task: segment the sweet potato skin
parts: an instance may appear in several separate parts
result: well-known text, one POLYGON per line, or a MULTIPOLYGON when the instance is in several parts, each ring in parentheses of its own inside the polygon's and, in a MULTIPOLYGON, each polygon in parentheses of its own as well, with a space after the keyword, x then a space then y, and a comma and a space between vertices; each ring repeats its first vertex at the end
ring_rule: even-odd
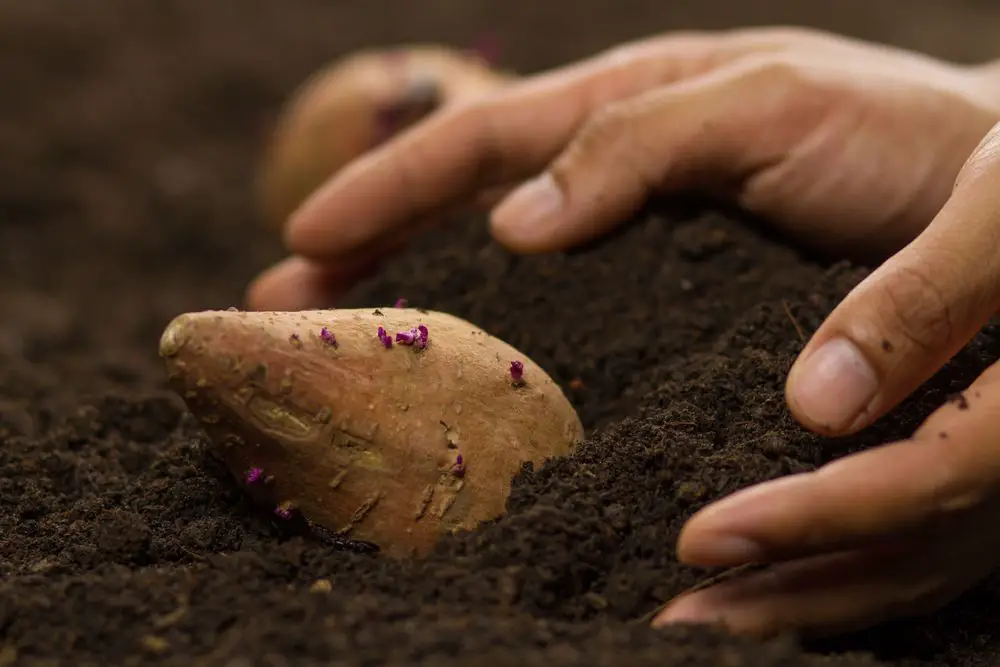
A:
POLYGON ((200 421, 222 460, 256 500, 299 512, 308 521, 335 532, 373 543, 392 556, 425 554, 443 533, 470 528, 503 514, 512 478, 528 460, 538 465, 547 458, 569 454, 584 435, 580 419, 561 390, 539 366, 516 349, 467 322, 447 314, 406 308, 334 310, 287 313, 212 311, 180 315, 164 330, 160 346, 170 382, 200 421), (421 325, 428 327, 428 341, 425 349, 395 343, 388 350, 376 334, 381 325, 390 335, 421 325), (524 364, 524 383, 512 382, 509 364, 516 359, 524 364), (253 467, 264 470, 260 480, 246 485, 245 473, 253 467))
POLYGON ((474 100, 498 89, 513 79, 513 75, 493 70, 476 57, 439 46, 417 44, 390 50, 367 50, 348 55, 319 70, 296 90, 281 113, 267 147, 258 178, 259 199, 267 222, 271 227, 280 227, 295 208, 328 178, 345 165, 420 119, 443 107, 474 100), (387 128, 383 115, 395 105, 398 117, 387 128))

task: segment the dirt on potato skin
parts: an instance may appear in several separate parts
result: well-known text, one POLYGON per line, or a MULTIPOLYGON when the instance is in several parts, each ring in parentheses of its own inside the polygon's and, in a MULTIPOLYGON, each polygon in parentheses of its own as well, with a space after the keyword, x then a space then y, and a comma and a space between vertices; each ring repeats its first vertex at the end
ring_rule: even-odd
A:
MULTIPOLYGON (((802 344, 795 324, 808 334, 864 274, 864 269, 809 261, 742 218, 689 202, 658 203, 605 243, 565 255, 517 259, 492 244, 478 218, 427 236, 350 296, 344 306, 390 305, 397 299, 463 316, 525 351, 563 384, 593 435, 575 456, 520 475, 506 517, 472 534, 446 539, 424 563, 394 563, 355 543, 305 539, 248 502, 210 456, 198 426, 166 386, 156 347, 161 330, 178 312, 237 305, 247 280, 281 252, 258 222, 250 187, 261 138, 282 98, 312 69, 336 54, 374 42, 469 38, 488 25, 504 36, 517 66, 546 66, 640 33, 657 16, 665 29, 719 10, 723 3, 645 3, 616 23, 592 21, 600 3, 573 3, 578 39, 566 44, 545 41, 547 17, 534 18, 534 3, 514 2, 502 17, 480 3, 429 2, 395 27, 376 22, 353 3, 259 2, 253 14, 188 0, 147 5, 79 0, 75 15, 53 0, 0 6, 0 305, 0 665, 550 665, 978 667, 1000 663, 997 584, 987 580, 942 612, 818 645, 740 640, 710 629, 680 627, 655 633, 636 619, 706 575, 676 564, 671 547, 685 518, 708 502, 754 482, 812 468, 849 451, 908 435, 927 413, 970 382, 998 354, 998 330, 988 328, 922 391, 863 436, 831 442, 806 433, 789 418, 782 393, 785 373, 802 344)), ((873 35, 872 3, 856 2, 858 34, 895 40, 898 34, 873 35)), ((908 3, 906 26, 944 11, 940 2, 908 3)), ((773 0, 767 16, 796 18, 803 11, 773 0)), ((967 34, 955 52, 977 49, 967 34)), ((956 2, 955 16, 974 11, 956 2)), ((746 19, 734 5, 732 23, 746 19)))

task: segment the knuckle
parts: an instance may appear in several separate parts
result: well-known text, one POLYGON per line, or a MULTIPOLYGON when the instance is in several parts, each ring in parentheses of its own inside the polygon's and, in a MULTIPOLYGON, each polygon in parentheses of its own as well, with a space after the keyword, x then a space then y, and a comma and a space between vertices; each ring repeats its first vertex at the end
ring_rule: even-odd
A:
POLYGON ((596 59, 606 66, 625 69, 640 61, 650 57, 651 53, 655 53, 656 42, 652 40, 643 40, 614 46, 599 54, 596 59))
POLYGON ((598 54, 597 60, 609 65, 629 65, 648 60, 659 60, 664 58, 664 53, 676 53, 679 47, 699 48, 719 41, 719 35, 713 32, 698 30, 684 30, 672 32, 667 36, 657 35, 613 46, 598 54))
POLYGON ((745 63, 751 76, 756 77, 769 84, 781 83, 786 84, 800 84, 808 80, 807 72, 803 65, 794 58, 782 53, 770 53, 757 55, 747 59, 745 63))
POLYGON ((610 146, 620 145, 629 139, 631 125, 633 118, 633 114, 627 104, 611 104, 603 107, 594 114, 585 125, 580 137, 582 142, 604 146, 610 146))
POLYGON ((478 150, 489 144, 489 126, 492 113, 492 100, 481 99, 468 102, 445 111, 442 121, 441 127, 459 133, 466 142, 470 142, 473 149, 478 150))
MULTIPOLYGON (((492 183, 502 179, 507 163, 508 154, 504 149, 504 145, 498 138, 498 131, 495 124, 498 106, 504 99, 502 95, 471 101, 444 112, 446 116, 442 118, 442 133, 461 138, 465 153, 471 163, 465 166, 474 173, 473 180, 478 183, 492 183)), ((438 150, 437 145, 431 149, 438 150)), ((436 142, 441 137, 435 137, 436 142)))
POLYGON ((1000 122, 996 122, 990 129, 985 136, 983 140, 977 148, 977 150, 996 150, 1000 145, 1000 122))
POLYGON ((615 160, 630 151, 631 138, 630 115, 622 103, 603 106, 589 118, 577 134, 570 149, 567 153, 565 163, 575 164, 581 161, 589 161, 597 158, 615 160))
POLYGON ((621 102, 605 106, 593 114, 579 133, 563 164, 556 164, 557 168, 584 163, 590 164, 597 160, 606 163, 614 163, 617 168, 629 171, 633 177, 645 183, 648 179, 649 163, 648 149, 640 136, 638 117, 643 111, 635 102, 621 102))
POLYGON ((1000 179, 1000 123, 996 123, 988 132, 973 151, 963 166, 956 181, 956 185, 966 185, 987 178, 994 180, 1000 179))
POLYGON ((806 26, 780 26, 768 29, 769 38, 778 43, 782 43, 790 45, 799 46, 808 45, 828 40, 829 38, 828 34, 817 29, 806 26))
POLYGON ((906 266, 889 273, 875 284, 877 313, 888 331, 901 336, 912 345, 928 353, 937 354, 952 341, 954 328, 950 303, 934 279, 927 275, 926 269, 906 266))
POLYGON ((824 38, 825 34, 813 28, 794 26, 780 26, 758 27, 737 28, 729 32, 729 36, 738 41, 764 45, 776 45, 788 47, 800 47, 815 43, 824 38))

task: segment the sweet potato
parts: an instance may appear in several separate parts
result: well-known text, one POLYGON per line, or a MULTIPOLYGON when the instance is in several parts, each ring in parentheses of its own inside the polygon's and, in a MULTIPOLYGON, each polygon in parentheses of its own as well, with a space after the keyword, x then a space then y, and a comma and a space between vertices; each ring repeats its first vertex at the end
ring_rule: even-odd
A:
POLYGON ((268 225, 279 227, 301 202, 342 166, 441 107, 481 97, 503 86, 512 76, 491 69, 482 58, 438 46, 414 45, 391 50, 372 50, 355 53, 333 63, 315 74, 296 91, 278 121, 261 169, 259 184, 261 203, 268 225))
POLYGON ((289 518, 296 514, 330 531, 375 544, 393 556, 426 553, 440 536, 456 529, 470 529, 503 513, 513 477, 525 462, 540 463, 550 457, 568 454, 584 435, 580 420, 558 385, 533 361, 506 343, 456 316, 407 308, 388 308, 372 310, 326 310, 289 313, 226 311, 192 313, 179 316, 165 329, 159 346, 171 383, 201 422, 222 459, 256 501, 271 504, 279 517, 289 518))

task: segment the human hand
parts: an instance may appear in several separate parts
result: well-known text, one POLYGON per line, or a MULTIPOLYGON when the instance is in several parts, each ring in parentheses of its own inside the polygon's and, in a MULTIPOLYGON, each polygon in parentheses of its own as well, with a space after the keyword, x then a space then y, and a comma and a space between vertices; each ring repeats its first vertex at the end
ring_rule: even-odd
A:
MULTIPOLYGON (((770 568, 677 598, 653 624, 720 621, 735 632, 763 635, 790 630, 818 636, 865 627, 889 618, 925 613, 945 604, 1000 564, 1000 435, 996 432, 1000 406, 1000 366, 999 362, 984 372, 958 400, 949 402, 930 416, 911 438, 837 460, 813 472, 794 475, 746 489, 700 511, 684 527, 677 546, 680 559, 695 565, 727 567, 750 562, 770 564, 770 568)), ((932 375, 1000 309, 1000 123, 978 147, 960 173, 953 194, 925 231, 868 277, 838 306, 809 342, 790 373, 787 389, 790 407, 798 419, 818 430, 853 431, 873 421, 932 375)))
POLYGON ((958 67, 911 53, 804 30, 771 28, 670 35, 627 45, 577 64, 527 79, 479 100, 436 115, 344 168, 315 193, 288 221, 284 235, 293 256, 259 276, 248 292, 250 307, 289 310, 327 306, 378 260, 454 210, 530 179, 492 211, 491 230, 498 240, 518 253, 560 250, 602 234, 627 219, 650 194, 694 188, 726 197, 770 220, 797 239, 835 253, 890 254, 917 235, 945 201, 961 164, 999 115, 979 69, 958 67))

